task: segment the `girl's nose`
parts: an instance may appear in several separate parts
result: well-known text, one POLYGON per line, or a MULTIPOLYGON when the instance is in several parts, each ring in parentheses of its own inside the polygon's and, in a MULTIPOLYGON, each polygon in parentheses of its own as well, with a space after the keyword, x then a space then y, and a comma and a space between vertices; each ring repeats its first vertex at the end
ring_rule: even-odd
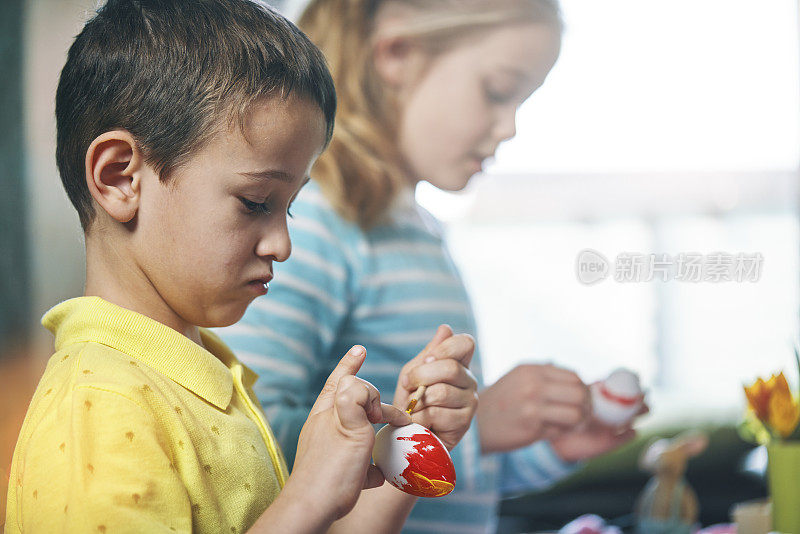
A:
POLYGON ((516 106, 507 106, 498 111, 498 116, 495 125, 495 137, 498 143, 513 138, 516 134, 516 106))

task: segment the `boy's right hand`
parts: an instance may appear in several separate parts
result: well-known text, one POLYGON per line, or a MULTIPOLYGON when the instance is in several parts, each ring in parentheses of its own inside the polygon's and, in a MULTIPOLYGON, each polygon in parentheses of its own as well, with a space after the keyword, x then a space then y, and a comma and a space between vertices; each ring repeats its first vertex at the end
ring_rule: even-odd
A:
POLYGON ((407 406, 410 398, 420 385, 426 385, 427 389, 416 411, 412 414, 412 420, 431 430, 443 442, 449 451, 458 443, 469 428, 478 405, 477 392, 477 381, 469 369, 475 346, 474 338, 467 334, 455 335, 448 325, 440 325, 433 338, 423 350, 403 367, 398 378, 393 404, 401 410, 407 406))
POLYGON ((330 521, 341 518, 353 508, 362 489, 380 486, 384 481, 383 475, 370 461, 376 434, 371 424, 386 422, 398 426, 409 424, 411 420, 408 414, 390 405, 381 403, 379 391, 370 383, 355 376, 366 358, 366 350, 358 344, 348 351, 328 378, 301 431, 293 471, 287 485, 294 483, 293 487, 302 493, 305 501, 330 514, 330 521))

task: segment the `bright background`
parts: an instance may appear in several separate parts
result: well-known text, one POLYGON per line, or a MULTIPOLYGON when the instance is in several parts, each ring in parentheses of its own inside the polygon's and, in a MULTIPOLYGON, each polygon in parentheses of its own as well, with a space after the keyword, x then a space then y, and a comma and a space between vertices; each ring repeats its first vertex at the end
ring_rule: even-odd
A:
MULTIPOLYGON (((790 347, 798 336, 799 295, 798 174, 800 159, 800 109, 797 0, 562 0, 566 29, 562 56, 545 84, 518 112, 518 135, 500 148, 495 162, 462 193, 452 196, 421 185, 417 199, 445 222, 452 252, 465 278, 477 314, 488 383, 523 361, 551 361, 577 370, 586 381, 598 379, 618 365, 638 369, 649 392, 653 412, 646 424, 712 418, 735 422, 743 408, 742 383, 783 368, 795 382, 790 347), (604 282, 587 287, 576 280, 575 261, 579 250, 595 249, 613 261, 619 253, 760 253, 764 259, 760 280, 754 283, 604 282)), ((0 258, 0 490, 30 395, 52 350, 52 336, 37 324, 46 309, 83 291, 83 238, 76 216, 61 187, 55 165, 54 93, 68 46, 94 8, 96 0, 2 0, 0 8, 0 258)), ((281 7, 296 15, 303 0, 286 0, 281 7)), ((0 518, 6 500, 0 492, 0 518)))
POLYGON ((795 377, 790 348, 798 333, 798 166, 800 147, 800 105, 797 1, 677 0, 667 3, 655 0, 562 0, 566 29, 562 55, 544 86, 519 109, 517 137, 501 146, 494 163, 462 193, 454 196, 420 185, 417 199, 446 222, 452 252, 468 284, 477 314, 489 382, 525 360, 549 360, 577 370, 587 381, 597 379, 619 365, 637 369, 651 392, 653 419, 719 416, 728 419, 739 417, 743 404, 741 383, 782 368, 795 377), (761 253, 764 258, 759 282, 647 282, 622 284, 610 278, 591 287, 579 283, 575 273, 576 254, 587 247, 601 252, 613 263, 618 253, 761 253))

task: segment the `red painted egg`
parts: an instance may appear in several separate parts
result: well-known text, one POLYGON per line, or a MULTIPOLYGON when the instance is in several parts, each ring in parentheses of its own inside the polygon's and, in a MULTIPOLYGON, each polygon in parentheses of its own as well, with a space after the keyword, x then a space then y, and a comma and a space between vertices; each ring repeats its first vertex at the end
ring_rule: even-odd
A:
POLYGON ((388 482, 407 493, 422 497, 439 497, 449 494, 455 488, 456 474, 452 460, 445 446, 430 430, 416 423, 412 423, 403 427, 385 426, 377 433, 373 453, 373 461, 379 468, 388 482))

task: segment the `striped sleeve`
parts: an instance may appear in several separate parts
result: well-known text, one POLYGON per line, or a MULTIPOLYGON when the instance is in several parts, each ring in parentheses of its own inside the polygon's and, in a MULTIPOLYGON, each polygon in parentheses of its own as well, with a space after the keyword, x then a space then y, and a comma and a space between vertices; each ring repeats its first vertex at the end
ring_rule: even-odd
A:
POLYGON ((572 463, 566 462, 559 457, 548 441, 538 441, 529 446, 501 455, 501 474, 500 493, 505 496, 536 490, 543 490, 571 474, 581 467, 582 463, 572 463))
POLYGON ((337 355, 332 354, 332 347, 350 306, 350 296, 355 280, 354 254, 349 253, 350 248, 337 228, 345 224, 328 206, 319 201, 319 189, 306 187, 293 203, 294 218, 290 220, 290 233, 293 248, 291 256, 284 264, 274 264, 275 275, 267 294, 252 303, 239 323, 217 331, 239 359, 259 375, 254 390, 284 451, 289 467, 293 463, 300 431, 337 355))

